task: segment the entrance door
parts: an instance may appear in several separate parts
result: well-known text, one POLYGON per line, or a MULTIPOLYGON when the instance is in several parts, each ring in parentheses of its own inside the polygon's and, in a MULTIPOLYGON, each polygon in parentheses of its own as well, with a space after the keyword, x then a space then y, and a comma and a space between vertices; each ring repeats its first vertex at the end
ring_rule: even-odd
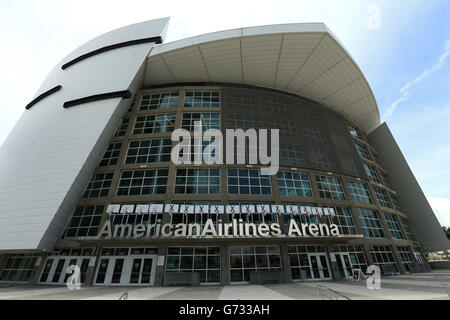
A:
POLYGON ((312 280, 329 280, 331 279, 331 275, 329 269, 328 260, 325 254, 319 253, 315 253, 317 254, 309 254, 309 259, 311 271, 312 280))
POLYGON ((95 283, 97 285, 144 285, 150 286, 154 285, 156 262, 156 256, 130 256, 126 257, 101 258, 98 268, 95 283))
POLYGON ((44 269, 39 280, 39 283, 44 284, 60 285, 64 285, 68 279, 72 274, 66 272, 68 267, 74 265, 78 266, 80 269, 80 282, 83 283, 85 278, 90 258, 84 257, 65 257, 58 256, 54 257, 49 257, 46 262, 44 269))
POLYGON ((124 271, 127 260, 127 258, 117 257, 109 257, 107 258, 105 257, 100 259, 100 261, 97 272, 95 280, 96 285, 127 285, 127 280, 124 274, 124 271))
POLYGON ((111 263, 110 262, 115 259, 106 258, 102 258, 100 261, 98 268, 97 274, 95 279, 95 283, 99 285, 106 284, 107 284, 112 281, 111 280, 110 273, 109 271, 111 263), (108 282, 107 280, 108 277, 108 282))
POLYGON ((129 264, 127 272, 128 282, 131 285, 154 285, 155 271, 156 265, 156 257, 130 257, 129 264))
POLYGON ((351 263, 350 257, 348 253, 336 253, 335 255, 341 278, 344 279, 349 279, 353 278, 353 269, 351 263))

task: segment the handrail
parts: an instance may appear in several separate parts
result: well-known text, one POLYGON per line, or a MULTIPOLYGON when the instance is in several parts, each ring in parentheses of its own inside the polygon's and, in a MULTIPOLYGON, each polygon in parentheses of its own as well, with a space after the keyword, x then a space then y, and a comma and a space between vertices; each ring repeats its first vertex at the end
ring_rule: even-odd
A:
POLYGON ((120 300, 128 300, 128 292, 127 292, 123 294, 119 299, 120 300))
POLYGON ((317 291, 316 291, 318 296, 319 295, 322 296, 322 300, 326 300, 324 299, 327 298, 330 300, 339 300, 339 297, 341 297, 347 300, 352 300, 352 299, 334 290, 329 288, 324 285, 319 285, 317 286, 316 287, 317 291), (327 293, 331 293, 333 295, 327 295, 327 293))

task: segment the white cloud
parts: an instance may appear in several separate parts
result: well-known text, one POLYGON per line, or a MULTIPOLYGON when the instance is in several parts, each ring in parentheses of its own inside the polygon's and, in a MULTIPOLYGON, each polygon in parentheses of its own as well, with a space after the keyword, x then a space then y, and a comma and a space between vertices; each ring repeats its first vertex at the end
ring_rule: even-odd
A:
POLYGON ((426 78, 431 74, 436 71, 442 68, 446 63, 447 58, 450 56, 450 40, 445 41, 445 49, 444 53, 440 56, 439 61, 432 67, 423 71, 422 74, 412 81, 408 82, 404 87, 400 89, 401 97, 399 98, 391 104, 383 115, 383 117, 385 120, 391 117, 394 112, 398 106, 400 104, 406 101, 411 97, 410 88, 416 84, 420 82, 426 78))
POLYGON ((434 211, 436 216, 441 224, 441 225, 445 226, 450 227, 450 199, 446 198, 437 198, 429 197, 428 200, 434 211))

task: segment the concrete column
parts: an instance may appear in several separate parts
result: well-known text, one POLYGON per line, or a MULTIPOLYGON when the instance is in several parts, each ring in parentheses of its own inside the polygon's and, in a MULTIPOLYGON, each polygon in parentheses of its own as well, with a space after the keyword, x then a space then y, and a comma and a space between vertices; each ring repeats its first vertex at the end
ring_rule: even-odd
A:
POLYGON ((280 245, 282 264, 284 273, 285 273, 286 280, 288 283, 293 282, 290 264, 290 261, 288 249, 288 245, 286 244, 282 244, 280 245))
POLYGON ((401 257, 398 253, 396 246, 392 245, 392 251, 398 267, 399 268, 399 272, 403 274, 407 272, 406 271, 404 264, 403 265, 401 257))
POLYGON ((334 246, 332 245, 327 245, 327 254, 328 260, 330 264, 330 270, 332 277, 333 280, 338 280, 336 281, 343 280, 340 274, 339 269, 337 262, 332 260, 332 254, 331 256, 332 251, 334 254, 334 246))
POLYGON ((367 264, 369 266, 374 264, 374 261, 372 257, 371 252, 370 245, 365 243, 363 244, 362 245, 367 264))
POLYGON ((90 258, 95 257, 95 261, 94 266, 88 266, 86 273, 86 274, 83 285, 85 287, 90 287, 94 285, 95 277, 96 270, 98 265, 100 261, 101 254, 102 248, 100 247, 96 247, 96 255, 90 258))
MULTIPOLYGON (((164 286, 164 280, 165 268, 165 264, 162 266, 156 266, 155 275, 155 282, 154 286, 156 287, 160 287, 164 286)), ((166 245, 160 245, 158 249, 158 256, 167 256, 167 252, 168 246, 166 245)), ((165 263, 167 263, 166 257, 165 259, 165 263)))
POLYGON ((95 278, 95 274, 96 268, 98 264, 99 258, 95 257, 96 260, 94 266, 88 266, 85 277, 84 281, 83 286, 88 287, 90 287, 94 285, 95 278))
POLYGON ((221 286, 225 286, 230 284, 230 261, 229 256, 230 258, 229 251, 229 246, 228 244, 224 244, 222 245, 221 246, 221 286))

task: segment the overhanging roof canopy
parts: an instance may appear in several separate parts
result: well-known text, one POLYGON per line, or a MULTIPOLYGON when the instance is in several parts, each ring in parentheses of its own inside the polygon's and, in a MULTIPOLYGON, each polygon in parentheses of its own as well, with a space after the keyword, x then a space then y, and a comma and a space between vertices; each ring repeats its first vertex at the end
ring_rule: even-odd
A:
POLYGON ((271 88, 288 92, 319 102, 359 125, 364 131, 369 132, 380 125, 380 114, 375 97, 365 77, 350 55, 323 23, 309 23, 266 26, 237 29, 212 33, 169 43, 154 47, 149 56, 145 81, 145 86, 151 86, 170 83, 201 82, 226 82, 271 88))

